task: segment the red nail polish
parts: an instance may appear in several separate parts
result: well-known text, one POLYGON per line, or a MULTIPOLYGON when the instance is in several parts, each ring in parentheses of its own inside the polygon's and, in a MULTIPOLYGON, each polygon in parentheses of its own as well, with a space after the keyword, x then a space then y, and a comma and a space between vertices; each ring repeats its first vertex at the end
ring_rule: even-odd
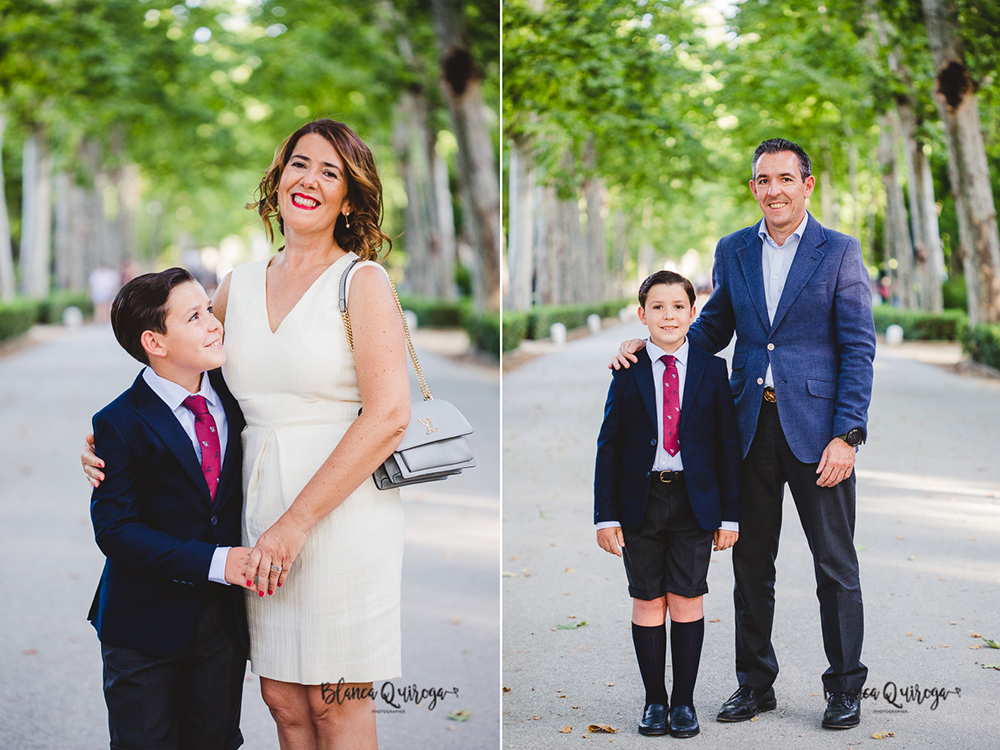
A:
POLYGON ((269 590, 268 593, 269 595, 273 595, 274 591, 273 590, 269 590))
POLYGON ((264 592, 262 590, 260 593, 259 591, 259 596, 262 597, 264 596, 264 592))
POLYGON ((280 582, 276 585, 279 587, 283 586, 282 585, 282 583, 280 582))
POLYGON ((251 580, 247 580, 247 584, 246 582, 247 587, 248 587, 252 586, 252 582, 251 580))

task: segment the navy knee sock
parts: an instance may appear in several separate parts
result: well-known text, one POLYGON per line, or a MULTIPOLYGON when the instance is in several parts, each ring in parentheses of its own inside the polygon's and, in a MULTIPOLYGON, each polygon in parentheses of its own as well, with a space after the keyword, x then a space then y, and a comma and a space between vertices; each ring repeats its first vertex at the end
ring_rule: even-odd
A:
POLYGON ((632 622, 632 636, 641 676, 644 684, 646 704, 660 704, 667 705, 668 701, 665 680, 666 624, 655 626, 641 626, 632 622))
POLYGON ((671 645, 673 678, 672 705, 682 705, 693 706, 693 693, 698 671, 704 636, 704 618, 691 622, 679 622, 671 621, 671 631, 670 635, 671 645))

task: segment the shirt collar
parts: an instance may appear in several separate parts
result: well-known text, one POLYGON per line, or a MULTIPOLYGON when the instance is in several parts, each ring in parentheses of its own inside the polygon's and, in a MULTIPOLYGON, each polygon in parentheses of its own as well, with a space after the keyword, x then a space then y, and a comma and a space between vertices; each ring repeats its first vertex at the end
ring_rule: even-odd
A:
MULTIPOLYGON (((775 247, 779 247, 767 230, 766 223, 766 219, 762 218, 758 228, 758 235, 763 242, 768 242, 775 247)), ((802 220, 794 232, 785 240, 785 246, 792 237, 796 237, 796 242, 800 241, 803 234, 809 218, 809 212, 806 211, 802 220)))
MULTIPOLYGON (((672 354, 675 358, 676 362, 686 367, 687 357, 688 359, 689 342, 686 336, 684 341, 678 349, 672 354)), ((667 353, 650 340, 648 338, 646 344, 646 349, 651 361, 654 362, 667 353)))
POLYGON ((150 367, 146 367, 142 373, 145 381, 159 398, 164 401, 169 408, 174 411, 181 407, 185 399, 192 395, 202 395, 211 406, 218 407, 218 397, 206 373, 202 374, 200 390, 197 394, 192 394, 185 388, 174 382, 161 377, 150 367))

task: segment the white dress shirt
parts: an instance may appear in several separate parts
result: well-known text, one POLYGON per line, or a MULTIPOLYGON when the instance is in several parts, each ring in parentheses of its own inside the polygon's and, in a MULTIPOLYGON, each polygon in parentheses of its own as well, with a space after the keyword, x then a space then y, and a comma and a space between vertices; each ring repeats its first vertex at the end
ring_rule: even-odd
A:
MULTIPOLYGON (((762 269, 767 310, 770 322, 773 323, 777 308, 787 279, 788 273, 808 221, 808 211, 798 227, 785 241, 784 245, 778 245, 767 231, 766 219, 762 219, 758 227, 758 234, 762 241, 762 269)), ((768 364, 764 385, 773 387, 774 383, 771 365, 768 364)))
MULTIPOLYGON (((191 441, 199 461, 201 461, 201 446, 195 431, 195 414, 182 404, 189 395, 200 395, 205 398, 209 411, 216 423, 220 442, 221 460, 224 460, 228 434, 228 426, 224 409, 220 398, 212 386, 207 373, 203 373, 199 394, 191 394, 186 388, 155 373, 151 367, 146 367, 142 373, 144 380, 158 397, 167 405, 191 441)), ((229 585, 225 578, 225 566, 230 547, 217 547, 213 554, 208 577, 211 582, 229 585)))
MULTIPOLYGON (((672 456, 665 450, 663 436, 663 375, 667 366, 659 359, 667 353, 651 341, 647 339, 646 350, 651 361, 656 402, 657 434, 657 441, 653 464, 651 470, 655 472, 664 471, 683 471, 683 464, 680 451, 672 456)), ((678 375, 678 398, 683 405, 684 388, 686 377, 686 368, 689 351, 689 342, 686 338, 673 354, 678 375)), ((724 530, 739 531, 739 522, 723 521, 720 528, 724 530)), ((604 521, 596 524, 596 529, 620 527, 619 521, 604 521)))

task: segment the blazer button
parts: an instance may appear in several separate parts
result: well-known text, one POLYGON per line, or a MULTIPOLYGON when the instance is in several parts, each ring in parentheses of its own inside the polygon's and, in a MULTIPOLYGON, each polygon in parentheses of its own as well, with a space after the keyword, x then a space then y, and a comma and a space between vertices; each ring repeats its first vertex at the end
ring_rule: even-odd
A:
POLYGON ((773 343, 768 343, 767 348, 769 351, 773 351, 775 347, 773 343))
POLYGON ((657 441, 655 438, 650 441, 651 446, 656 446, 657 442, 657 441))
POLYGON ((218 521, 217 516, 213 515, 210 520, 210 522, 212 526, 216 526, 218 521))
POLYGON ((757 380, 757 384, 759 385, 763 385, 764 383, 764 379, 762 378, 758 378, 757 380))

